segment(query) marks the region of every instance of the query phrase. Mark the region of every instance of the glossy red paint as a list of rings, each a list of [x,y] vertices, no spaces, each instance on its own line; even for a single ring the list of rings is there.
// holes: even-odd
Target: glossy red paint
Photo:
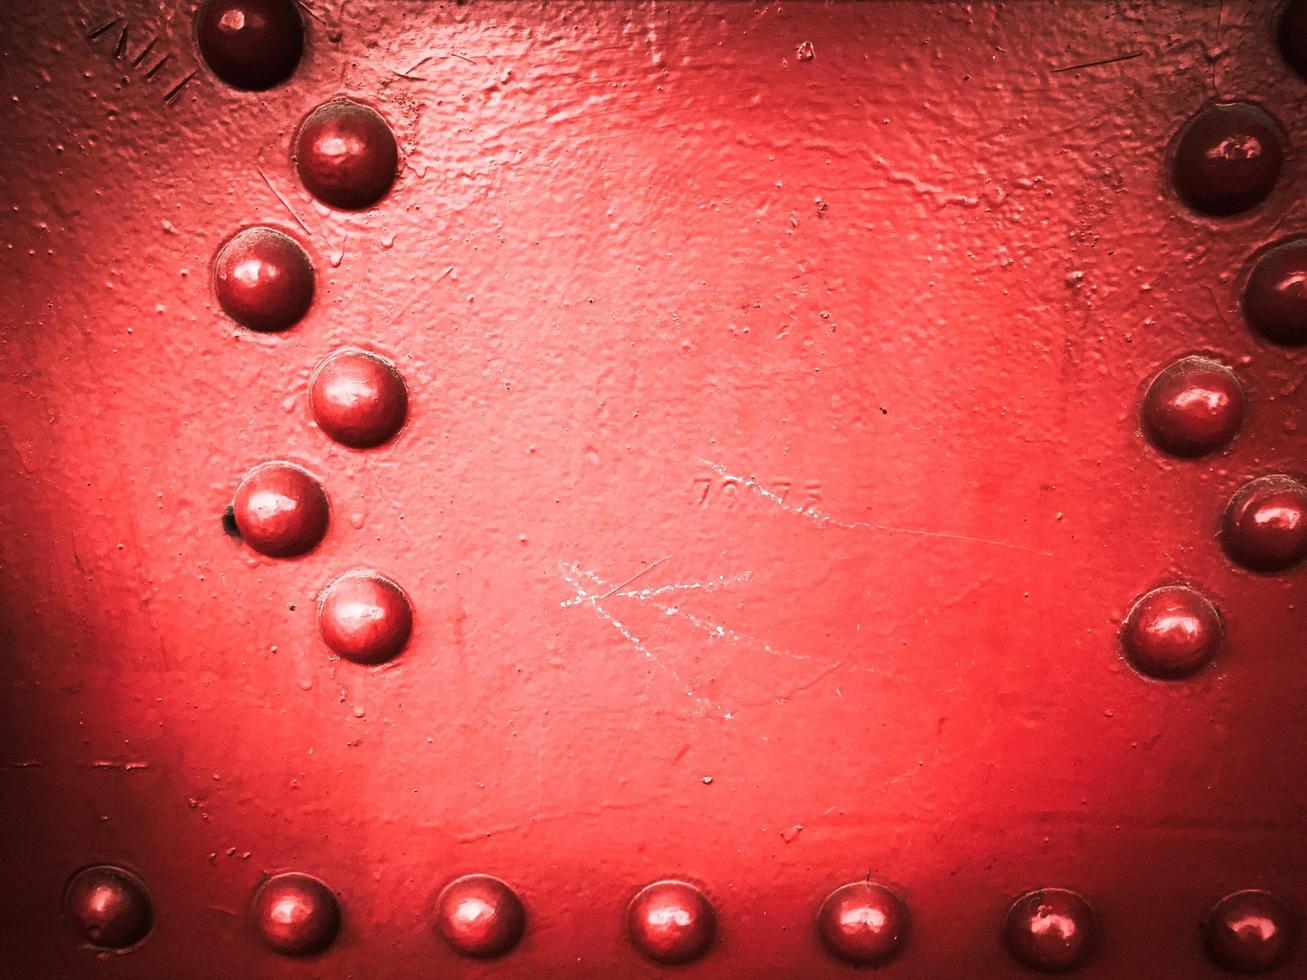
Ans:
[[[1154,379],[1145,396],[1142,412],[1144,428],[1153,442],[1166,452],[1183,457],[1201,456],[1223,447],[1233,439],[1244,421],[1245,397],[1237,377],[1225,366],[1208,358],[1191,356],[1172,363]]]
[[[1258,205],[1270,194],[1280,173],[1284,155],[1282,134],[1277,123],[1254,105],[1226,104],[1207,107],[1187,125],[1179,140],[1174,164],[1176,188],[1186,202],[1199,211],[1218,216],[1238,214]]]
[[[306,118],[297,135],[294,158],[299,178],[306,190],[320,200],[337,208],[356,210],[370,207],[383,197],[394,182],[398,165],[398,149],[393,134],[383,118],[373,108],[342,98],[319,106]]]
[[[303,24],[295,0],[204,0],[196,15],[196,37],[199,53],[218,79],[240,89],[263,90],[285,81],[298,65],[302,53],[304,38]]]
[[[1008,948],[1015,959],[1025,966],[1047,973],[1064,973],[1084,966],[1092,955],[1097,937],[1094,914],[1087,901],[1075,892],[1060,888],[1045,888],[1026,893],[1014,902],[1007,915],[1004,933]]]
[[[1307,487],[1293,477],[1277,474],[1251,480],[1237,491],[1229,503],[1222,528],[1222,543],[1226,551],[1236,562],[1254,571],[1269,572],[1284,571],[1307,560]]]
[[[309,956],[326,950],[335,938],[340,926],[340,910],[336,897],[325,883],[311,876],[297,872],[285,872],[273,876],[259,886],[251,903],[250,914],[254,928],[262,942],[274,952],[288,956]]]
[[[232,514],[235,526],[244,542],[256,551],[268,556],[282,558],[299,556],[315,548],[326,533],[329,519],[328,500],[317,478],[300,466],[287,462],[275,461],[260,464],[248,472],[237,486],[232,505]]]
[[[1307,345],[1307,239],[1297,238],[1272,248],[1260,257],[1250,275],[1246,286],[1243,303],[1244,314],[1252,328],[1276,344],[1295,346]]]
[[[716,915],[710,902],[696,886],[681,881],[665,880],[648,885],[635,896],[627,910],[627,933],[634,947],[650,960],[665,964],[679,964],[698,959],[708,952],[716,932]]]
[[[1128,614],[1122,630],[1123,647],[1132,664],[1143,673],[1158,678],[1170,679],[1188,676],[1205,666],[1216,654],[1221,646],[1223,630],[1219,614],[1209,601],[1193,589],[1182,586],[1168,586],[1153,590],[1140,598]]]
[[[69,882],[64,895],[64,907],[81,939],[90,945],[105,949],[122,950],[141,942],[150,931],[153,921],[153,912],[148,892],[142,882],[134,874],[120,867],[102,865],[87,868],[77,873]]]
[[[1001,935],[1011,898],[1040,883],[1067,883],[1092,900],[1102,936],[1079,977],[1217,980],[1199,928],[1214,899],[1240,887],[1274,892],[1297,923],[1307,894],[1303,565],[1253,573],[1222,550],[1222,513],[1240,486],[1269,473],[1304,479],[1307,395],[1294,259],[1268,281],[1269,333],[1250,324],[1243,296],[1261,257],[1307,234],[1307,82],[1282,55],[1280,2],[534,4],[304,0],[302,59],[285,81],[253,94],[218,79],[198,53],[195,0],[0,2],[4,276],[0,278],[0,650],[0,853],[13,901],[0,918],[0,975],[115,980],[341,977],[653,978],[670,972],[631,944],[629,900],[652,880],[684,877],[711,898],[718,930],[706,955],[674,968],[684,978],[852,976],[818,937],[816,911],[842,882],[884,880],[911,911],[911,939],[881,973],[921,980],[1029,978]],[[1283,129],[1284,165],[1264,201],[1226,218],[1196,212],[1175,187],[1177,136],[1199,112],[1224,102],[1256,105]],[[340,98],[376,109],[395,136],[395,179],[375,205],[347,211],[314,196],[292,159],[301,122]],[[1236,438],[1195,459],[1160,452],[1141,428],[1144,397],[1160,369],[1197,354],[1237,372],[1247,408]],[[249,331],[223,310],[213,258],[239,230],[278,228],[309,257],[315,291],[291,330]],[[410,405],[399,437],[362,452],[328,438],[312,420],[310,378],[324,358],[346,346],[377,352],[403,374]],[[331,499],[325,534],[294,562],[266,557],[223,526],[237,481],[266,459],[300,464]],[[1221,611],[1224,645],[1204,670],[1160,684],[1122,657],[1122,624],[1141,594],[1188,582]],[[348,569],[377,569],[404,588],[414,620],[403,654],[372,668],[331,655],[320,634],[317,597]],[[277,955],[254,936],[248,907],[261,881],[291,867],[329,882],[343,916],[336,940],[308,963]],[[530,914],[519,943],[500,959],[472,962],[433,930],[431,902],[449,880],[489,870],[505,878]],[[151,895],[154,928],[120,955],[90,949],[59,906],[72,874],[105,861],[133,869]]]
[[[1284,965],[1289,959],[1295,942],[1297,927],[1292,914],[1282,901],[1267,891],[1252,889],[1234,893],[1222,899],[1209,912],[1203,927],[1205,944],[1214,961],[1227,970],[1243,973],[1265,973]]]
[[[455,950],[467,956],[490,958],[501,956],[510,951],[520,940],[526,924],[525,910],[520,900],[511,888],[501,880],[484,874],[471,874],[457,879],[445,887],[437,898],[433,919],[437,932]]]
[[[898,954],[906,940],[909,920],[907,909],[894,893],[884,886],[865,881],[846,884],[832,892],[822,904],[817,914],[817,929],[822,942],[833,955],[849,963],[860,966],[881,966],[887,964]]]
[[[242,325],[254,330],[272,332],[286,330],[302,319],[310,307],[315,289],[315,276],[311,262],[301,246],[288,236],[272,228],[256,227],[243,230],[222,246],[215,259],[213,276],[215,292],[224,312]]]
[[[391,362],[371,352],[347,349],[332,353],[315,371],[310,381],[310,397],[313,416],[318,425],[331,439],[354,448],[371,448],[386,442],[395,435],[403,424],[407,413],[407,390],[401,377]]]
[[[382,576],[368,572],[353,572],[338,578],[324,590],[319,607],[319,625],[324,641],[336,654],[358,663],[375,664],[390,660],[403,650],[411,636],[413,617],[410,601],[399,586]]]

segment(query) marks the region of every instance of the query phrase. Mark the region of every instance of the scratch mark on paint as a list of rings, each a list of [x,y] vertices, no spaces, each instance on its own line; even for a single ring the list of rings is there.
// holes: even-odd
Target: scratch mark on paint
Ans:
[[[954,540],[990,546],[1048,557],[1055,557],[1053,553],[1010,542],[950,532],[865,522],[852,522],[842,521],[825,513],[814,506],[801,506],[787,503],[780,495],[752,478],[732,474],[720,465],[701,458],[697,460],[724,479],[738,484],[771,501],[784,510],[806,517],[819,525],[836,527],[847,530],[864,530],[949,540]]]
[[[269,189],[304,232],[307,235],[312,239],[313,233],[294,210],[284,196],[277,190],[261,167],[256,164],[256,170]]]

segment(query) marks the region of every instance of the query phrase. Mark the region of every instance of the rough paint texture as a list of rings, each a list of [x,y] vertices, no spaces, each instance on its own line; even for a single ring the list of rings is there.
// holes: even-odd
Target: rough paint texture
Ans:
[[[0,144],[4,149],[0,493],[0,820],[6,885],[0,972],[19,977],[199,977],[655,977],[623,935],[624,908],[643,884],[671,876],[699,884],[717,909],[718,939],[683,977],[848,976],[819,946],[813,916],[833,887],[872,874],[911,909],[912,938],[886,977],[1023,977],[999,941],[1005,909],[1027,888],[1067,886],[1093,902],[1104,937],[1083,977],[1213,978],[1197,923],[1224,893],[1265,887],[1300,912],[1307,893],[1303,570],[1260,576],[1232,566],[1216,541],[1225,502],[1254,475],[1304,472],[1305,351],[1273,347],[1243,325],[1237,295],[1254,253],[1306,226],[1307,87],[1275,50],[1275,4],[1160,2],[982,5],[456,5],[310,0],[303,60],[287,84],[256,95],[227,88],[196,60],[190,2],[73,0],[0,5]],[[1263,206],[1224,222],[1189,213],[1167,185],[1173,135],[1213,99],[1260,105],[1287,134],[1285,170]],[[297,182],[288,146],[305,113],[341,95],[375,106],[394,129],[403,157],[396,186],[375,208],[352,215],[318,206]],[[222,315],[208,277],[214,251],[241,226],[279,227],[307,247],[319,276],[313,309],[285,335],[252,334]],[[1197,462],[1165,458],[1139,434],[1138,401],[1158,369],[1191,352],[1235,367],[1248,394],[1247,422],[1229,448]],[[327,352],[361,345],[393,360],[410,387],[409,423],[392,443],[363,453],[335,444],[311,424],[307,379]],[[324,543],[302,559],[264,559],[222,531],[221,515],[243,473],[268,458],[295,461],[322,477],[333,515]],[[1180,683],[1144,680],[1122,660],[1117,630],[1137,595],[1179,581],[1196,585],[1223,613],[1226,644],[1211,667]],[[384,569],[413,599],[414,638],[394,664],[372,669],[329,657],[314,621],[319,590],[351,567]],[[131,867],[150,887],[156,928],[130,955],[97,958],[58,915],[64,881],[99,861]],[[262,876],[286,869],[328,880],[342,902],[341,935],[321,959],[288,962],[260,947],[245,916]],[[447,881],[472,871],[500,876],[523,898],[528,927],[512,953],[485,964],[463,960],[430,927],[431,901]]]

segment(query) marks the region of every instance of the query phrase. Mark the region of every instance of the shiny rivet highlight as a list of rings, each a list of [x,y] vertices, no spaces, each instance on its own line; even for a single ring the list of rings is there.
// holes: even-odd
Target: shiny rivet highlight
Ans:
[[[506,883],[490,875],[470,874],[452,881],[442,890],[436,901],[434,924],[437,931],[450,946],[462,954],[474,957],[487,958],[503,955],[517,944],[525,928],[525,910],[518,896]]]
[[[1270,193],[1280,172],[1284,157],[1282,132],[1273,119],[1257,107],[1241,104],[1224,104],[1207,107],[1188,123],[1179,140],[1174,160],[1174,178],[1177,192],[1195,210],[1214,216],[1228,216],[1249,210],[1264,200]]]
[[[858,881],[841,886],[829,895],[822,904],[817,915],[818,934],[826,948],[835,956],[851,964],[862,966],[881,966],[893,960],[905,942],[909,921],[907,909],[894,893],[883,886],[864,881]]]
[[[1143,427],[1152,442],[1165,452],[1179,457],[1197,457],[1220,449],[1232,440],[1242,424],[1245,410],[1245,396],[1237,377],[1224,365],[1204,357],[1190,356],[1176,361],[1160,372],[1150,385],[1144,397],[1142,412]]]
[[[323,881],[303,873],[289,872],[272,876],[259,887],[252,900],[250,912],[253,925],[263,943],[274,952],[288,956],[307,956],[322,952],[334,941],[340,926],[340,908],[336,897]]]
[[[310,383],[310,398],[313,415],[320,428],[333,440],[354,448],[370,448],[381,444],[393,437],[406,420],[408,400],[405,384],[392,363],[379,355],[360,350],[346,349],[330,354],[316,369]]]
[[[1244,973],[1260,973],[1272,970],[1284,964],[1292,953],[1296,931],[1292,915],[1284,904],[1271,893],[1261,890],[1243,890],[1221,899],[1209,912],[1203,924],[1204,943],[1213,961],[1226,970]]]
[[[196,18],[196,39],[202,58],[217,77],[232,87],[247,90],[265,90],[287,79],[298,65],[303,50],[304,30],[295,0],[204,0]]]
[[[1008,912],[1004,932],[1007,947],[1015,959],[1028,967],[1048,973],[1068,972],[1085,964],[1092,954],[1096,930],[1093,912],[1085,899],[1075,892],[1060,888],[1046,888],[1028,892],[1015,901]]]
[[[407,645],[412,629],[412,610],[410,601],[401,588],[392,581],[372,572],[357,571],[349,573],[335,580],[323,591],[319,606],[319,627],[324,640],[330,649],[342,657],[362,664],[377,664],[395,657]]]
[[[712,943],[716,926],[714,910],[702,892],[694,886],[683,881],[663,880],[649,885],[635,896],[627,911],[627,932],[634,946],[645,956],[654,961],[667,964],[687,962],[703,955]]]
[[[383,118],[371,108],[343,98],[320,106],[304,120],[296,138],[294,157],[301,182],[313,196],[334,207],[352,210],[363,209],[375,203],[388,192],[395,179],[398,165],[398,148],[393,134]]]
[[[1259,258],[1245,286],[1242,304],[1245,317],[1252,328],[1268,340],[1284,346],[1299,346],[1307,343],[1307,239],[1296,239],[1274,247]]]
[[[1149,676],[1164,679],[1181,678],[1192,674],[1208,663],[1220,648],[1224,631],[1216,608],[1204,597],[1192,589],[1181,586],[1168,586],[1153,590],[1137,600],[1123,624],[1121,638],[1127,658],[1136,669]]]
[[[258,552],[273,557],[292,557],[309,551],[322,540],[328,525],[328,501],[317,479],[299,466],[286,462],[269,462],[253,468],[238,485],[233,502],[233,518],[243,540]]]
[[[147,936],[153,925],[152,903],[145,885],[137,876],[122,868],[110,865],[100,865],[81,870],[70,879],[64,893],[64,907],[84,942],[101,948],[119,950],[134,946]]]
[[[1307,487],[1294,478],[1284,475],[1270,475],[1249,481],[1234,494],[1225,513],[1221,534],[1222,545],[1229,556],[1240,565],[1258,572],[1273,572],[1286,570],[1307,559]]]
[[[315,275],[310,259],[302,247],[287,235],[267,227],[254,227],[239,232],[220,249],[214,261],[213,278],[215,291],[221,308],[237,322],[253,330],[264,332],[279,332],[287,329],[302,319],[311,305],[315,289]]]

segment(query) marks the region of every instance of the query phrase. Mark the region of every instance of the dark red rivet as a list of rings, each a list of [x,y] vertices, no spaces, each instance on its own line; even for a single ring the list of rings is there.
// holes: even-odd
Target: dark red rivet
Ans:
[[[303,26],[295,0],[205,0],[198,13],[196,22],[197,42],[202,57],[217,77],[233,87],[248,90],[266,90],[289,77],[299,62],[303,47]]]
[[[1221,645],[1223,629],[1217,610],[1207,599],[1192,589],[1181,586],[1169,586],[1156,589],[1139,598],[1125,620],[1121,635],[1123,646],[1130,661],[1141,673],[1158,678],[1178,678],[1192,674],[1211,660]]]
[[[367,448],[379,445],[390,439],[404,423],[407,410],[407,392],[403,380],[391,362],[377,355],[359,350],[346,349],[330,354],[316,369],[310,383],[311,408],[318,425],[331,438],[352,448]]]
[[[338,100],[319,106],[303,121],[296,139],[295,159],[300,179],[307,190],[323,202],[341,209],[360,209],[368,207],[384,196],[394,182],[398,163],[398,150],[394,136],[383,118],[371,108],[348,100]]]
[[[889,890],[881,885],[860,881],[844,885],[830,894],[821,905],[817,918],[818,933],[826,948],[835,956],[854,965],[879,966],[890,962],[903,946],[908,927],[908,912],[902,902]]]
[[[1189,122],[1179,140],[1174,161],[1174,178],[1178,194],[1194,209],[1211,215],[1226,216],[1246,211],[1263,201],[1273,189],[1283,161],[1283,137],[1276,122],[1261,109],[1241,103],[1207,107]]]
[[[698,958],[706,952],[714,937],[716,924],[714,910],[702,892],[691,884],[672,879],[650,884],[637,894],[628,908],[627,919],[628,933],[633,944],[646,957],[659,963],[682,963]]]
[[[1301,75],[1307,78],[1307,0],[1293,0],[1287,6],[1280,22],[1278,34],[1280,48],[1286,61]]]
[[[1278,246],[1265,253],[1256,264],[1245,287],[1243,298],[1243,312],[1252,328],[1269,340],[1285,346],[1307,345],[1307,240],[1296,239]]]
[[[153,924],[152,904],[147,890],[139,878],[125,869],[109,865],[102,865],[84,869],[72,877],[65,890],[64,907],[83,939],[94,946],[110,949],[124,949],[135,945],[146,937]]]
[[[1047,888],[1028,892],[1015,901],[1008,912],[1005,927],[1006,944],[1012,955],[1024,965],[1044,972],[1055,973],[1070,971],[1086,963],[1092,952],[1095,935],[1095,920],[1089,904],[1075,892],[1059,888]]]
[[[303,468],[287,462],[270,462],[255,467],[239,482],[233,502],[233,517],[242,538],[255,550],[272,557],[289,557],[302,554],[314,548],[324,536],[328,525],[328,500],[318,481]]]
[[[357,663],[376,664],[391,659],[403,650],[409,639],[412,627],[412,613],[410,601],[401,588],[390,580],[371,572],[351,572],[335,580],[323,592],[319,606],[319,627],[325,642],[338,655]]]
[[[1237,563],[1254,571],[1271,572],[1287,570],[1307,558],[1307,487],[1290,476],[1272,475],[1252,480],[1239,489],[1232,498],[1225,514],[1221,538],[1225,551]]]
[[[1263,890],[1243,890],[1221,899],[1209,912],[1203,924],[1204,941],[1210,956],[1219,966],[1234,972],[1251,973],[1266,972],[1284,964],[1292,953],[1295,929],[1292,915],[1284,904],[1273,895]]]
[[[437,931],[456,951],[469,956],[487,958],[503,955],[517,944],[525,928],[525,911],[519,898],[507,884],[494,877],[481,874],[471,874],[452,881],[442,890],[436,901],[434,920]]]
[[[1181,457],[1196,457],[1221,448],[1233,438],[1243,421],[1245,405],[1243,390],[1236,376],[1224,365],[1204,357],[1190,356],[1178,360],[1160,372],[1151,384],[1144,398],[1142,417],[1145,430],[1153,442],[1164,451]]]
[[[251,919],[260,938],[269,949],[286,956],[308,956],[323,951],[334,941],[340,925],[340,908],[335,895],[321,880],[302,873],[288,872],[272,876],[257,889],[251,904]]]
[[[269,228],[257,227],[240,231],[219,250],[214,263],[214,286],[221,307],[229,316],[250,329],[266,332],[282,331],[296,324],[310,308],[315,290],[315,277],[312,265],[304,249],[288,236]]]

